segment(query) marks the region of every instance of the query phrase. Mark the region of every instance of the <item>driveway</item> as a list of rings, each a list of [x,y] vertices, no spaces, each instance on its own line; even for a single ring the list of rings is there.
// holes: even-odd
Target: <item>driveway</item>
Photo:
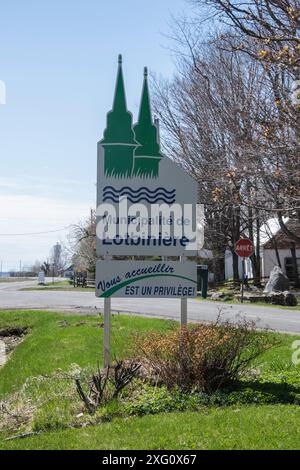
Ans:
[[[27,281],[18,283],[0,283],[0,309],[31,309],[86,313],[96,313],[103,310],[103,299],[97,299],[93,292],[67,291],[19,291],[20,288],[36,286],[38,281]],[[257,321],[260,327],[268,327],[274,330],[300,334],[300,310],[287,310],[276,308],[251,305],[229,305],[225,303],[190,299],[188,303],[188,319],[195,322],[215,320],[221,310],[224,318],[237,322],[237,316],[241,315],[250,320]],[[174,299],[133,299],[112,299],[112,311],[126,313],[131,313],[160,318],[175,319],[180,319],[180,300]]]

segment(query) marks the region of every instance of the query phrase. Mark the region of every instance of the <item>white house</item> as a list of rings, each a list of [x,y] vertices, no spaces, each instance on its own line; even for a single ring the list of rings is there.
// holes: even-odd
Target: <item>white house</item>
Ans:
[[[283,271],[289,278],[293,278],[294,275],[292,259],[291,248],[293,241],[281,230],[277,219],[270,219],[262,226],[260,231],[261,247],[261,267],[262,277],[269,277],[271,271],[273,267],[280,264]],[[225,254],[225,279],[227,280],[233,278],[232,257],[231,251],[227,250]],[[300,225],[298,221],[293,219],[285,220],[287,226],[293,232],[300,236]],[[252,267],[250,259],[247,259],[245,265],[245,272],[248,277],[249,278],[253,277]],[[296,253],[299,275],[300,273],[300,243],[296,244]],[[239,270],[240,278],[242,275],[242,259],[239,257]]]
[[[230,250],[226,250],[225,255],[225,280],[228,280],[233,278],[233,269],[232,254]],[[245,274],[248,278],[252,278],[253,276],[251,260],[247,258],[245,261]],[[239,258],[239,273],[240,279],[242,276],[242,258]]]
[[[291,248],[294,242],[295,243],[296,255],[298,269],[298,273],[300,273],[300,243],[296,242],[285,234],[282,229],[279,228],[276,233],[265,242],[262,248],[263,252],[262,261],[262,275],[267,278],[274,266],[280,264],[283,271],[291,280],[294,276],[294,272]],[[286,224],[287,228],[300,237],[300,223],[296,220],[290,219]]]

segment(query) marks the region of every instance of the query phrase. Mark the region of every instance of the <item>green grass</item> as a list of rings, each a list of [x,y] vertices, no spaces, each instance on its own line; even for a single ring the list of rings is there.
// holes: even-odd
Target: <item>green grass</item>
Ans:
[[[295,449],[300,447],[300,406],[287,404],[251,405],[238,404],[228,407],[204,407],[196,412],[161,413],[153,416],[112,418],[111,422],[98,424],[79,429],[69,429],[70,414],[76,415],[81,406],[76,395],[73,379],[68,381],[57,380],[60,373],[72,370],[72,365],[77,364],[80,368],[88,370],[95,369],[98,359],[101,363],[102,333],[102,317],[83,315],[65,315],[57,313],[30,311],[19,312],[13,311],[0,312],[0,329],[10,326],[26,326],[29,330],[27,337],[16,349],[5,366],[0,369],[0,401],[13,399],[18,393],[25,403],[28,398],[41,402],[34,416],[32,429],[43,433],[30,438],[7,441],[2,440],[12,433],[4,432],[0,433],[0,449],[258,449]],[[294,366],[291,361],[293,341],[299,337],[287,335],[275,334],[281,341],[280,346],[266,352],[260,361],[252,366],[261,371],[267,379],[266,387],[274,393],[285,393],[285,376],[298,380],[297,370],[300,373],[300,366]],[[129,316],[114,315],[112,319],[112,345],[113,355],[125,357],[130,348],[134,333],[145,333],[150,330],[165,331],[173,327],[174,322],[162,320]],[[64,396],[68,390],[71,390],[69,397]]]
[[[63,286],[61,287],[66,286],[70,286],[70,284],[68,280],[64,280],[60,281],[53,281],[55,282],[50,281],[45,284],[45,286],[51,286],[55,287],[59,286],[57,287]]]
[[[300,435],[300,408],[295,406],[278,406],[270,406],[218,409],[213,409],[200,413],[171,413],[139,418],[117,419],[109,423],[81,429],[64,430],[24,439],[11,441],[0,444],[0,449],[97,449],[116,449],[120,450],[133,449],[177,449],[181,450],[204,449],[299,449]]]
[[[21,343],[8,362],[0,371],[0,399],[17,390],[25,381],[28,377],[49,374],[58,369],[67,370],[73,362],[82,367],[90,365],[96,366],[98,360],[102,363],[102,330],[100,326],[103,320],[102,316],[66,315],[56,313],[29,311],[20,312],[12,311],[0,312],[0,329],[10,326],[20,326],[29,328],[29,333],[25,341]],[[167,330],[174,322],[154,319],[146,319],[130,316],[112,315],[112,356],[119,355],[125,355],[129,348],[134,332],[145,332],[149,330]]]

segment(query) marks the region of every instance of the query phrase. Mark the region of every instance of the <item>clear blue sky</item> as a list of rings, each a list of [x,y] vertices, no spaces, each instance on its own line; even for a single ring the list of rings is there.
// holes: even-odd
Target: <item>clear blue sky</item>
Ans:
[[[31,232],[49,230],[66,226],[88,215],[89,207],[94,206],[96,174],[96,143],[102,135],[106,112],[111,108],[117,64],[117,53],[123,54],[128,107],[136,115],[141,91],[143,66],[147,65],[151,71],[166,76],[171,76],[174,70],[168,41],[163,34],[168,32],[171,15],[178,16],[187,8],[186,0],[44,0],[11,0],[1,4],[0,45],[0,80],[5,81],[7,92],[7,105],[0,105],[0,234]],[[0,261],[4,260],[3,270],[19,266],[19,259],[25,265],[48,256],[51,245],[66,235],[62,233],[29,237],[0,237]]]

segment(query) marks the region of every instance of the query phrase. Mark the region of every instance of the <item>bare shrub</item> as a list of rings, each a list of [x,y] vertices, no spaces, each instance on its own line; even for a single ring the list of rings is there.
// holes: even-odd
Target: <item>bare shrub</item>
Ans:
[[[127,387],[138,374],[141,365],[135,361],[127,361],[117,360],[115,365],[102,370],[98,367],[97,373],[93,374],[87,385],[88,391],[85,392],[78,377],[75,381],[77,391],[81,400],[90,414],[94,414],[100,406],[103,406],[111,400],[117,398],[117,397],[125,387]]]
[[[275,340],[265,332],[256,330],[255,323],[242,320],[237,324],[233,324],[227,321],[222,324],[219,317],[216,322],[208,325],[200,324],[181,329],[177,328],[166,334],[161,334],[153,332],[141,339],[136,338],[135,350],[145,369],[152,372],[158,380],[169,387],[178,386],[185,389],[197,388],[202,391],[211,392],[228,386],[245,374],[253,360],[260,356],[263,352],[277,344]]]
[[[115,392],[114,390],[113,398],[117,397],[124,388],[129,385],[132,381],[138,374],[140,367],[141,369],[141,364],[134,361],[127,362],[127,363],[121,360],[117,362],[113,369],[114,373],[110,379],[111,382],[114,386]]]

